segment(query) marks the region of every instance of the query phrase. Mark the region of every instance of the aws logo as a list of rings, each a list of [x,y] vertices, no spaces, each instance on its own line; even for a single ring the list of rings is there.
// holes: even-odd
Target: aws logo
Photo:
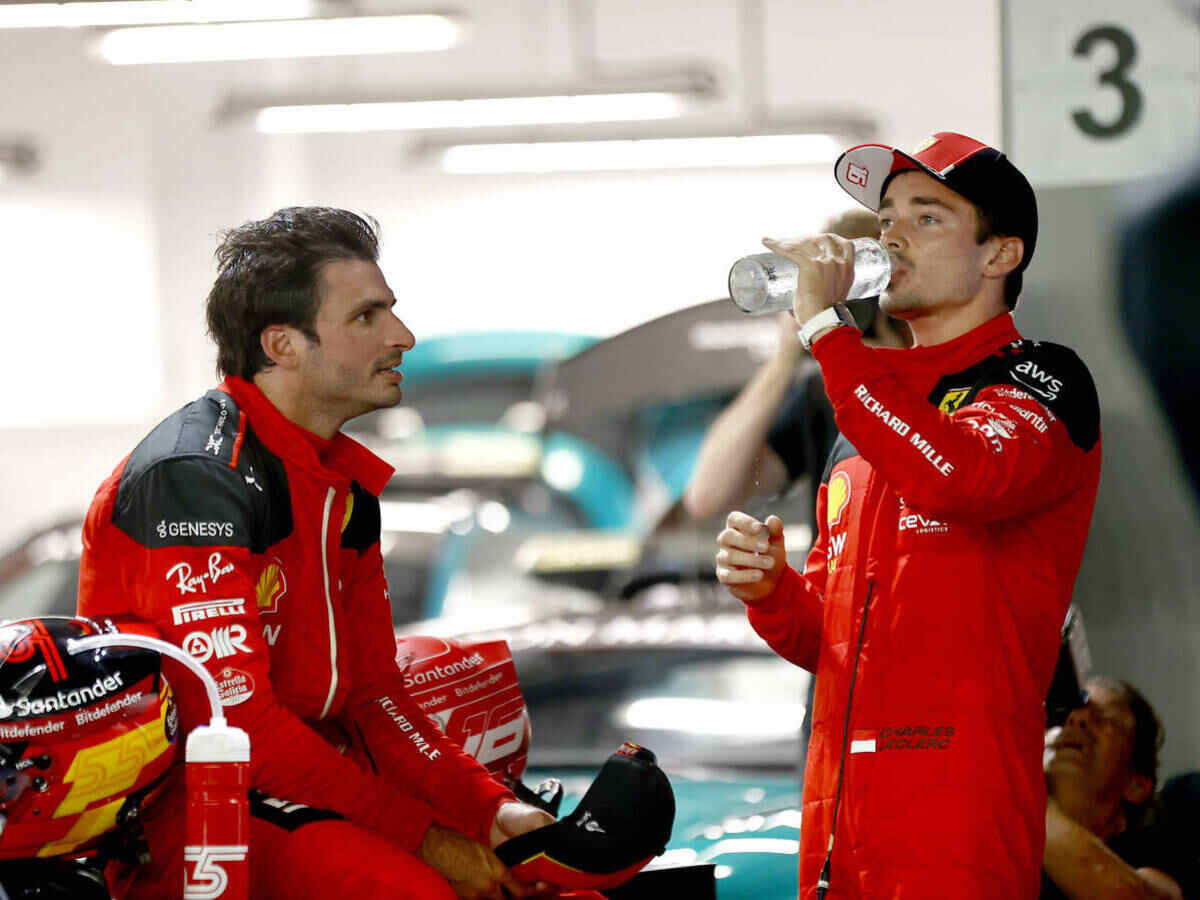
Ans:
[[[273,557],[263,570],[257,583],[256,588],[257,607],[260,614],[274,614],[279,612],[279,602],[287,593],[286,579],[281,562],[277,557]]]
[[[1063,387],[1062,381],[1040,367],[1034,361],[1026,361],[1017,365],[1011,372],[1013,379],[1039,396],[1051,401],[1056,400]]]
[[[352,517],[354,506],[354,493],[347,494],[345,510],[341,526],[341,533],[344,533],[349,524]]]

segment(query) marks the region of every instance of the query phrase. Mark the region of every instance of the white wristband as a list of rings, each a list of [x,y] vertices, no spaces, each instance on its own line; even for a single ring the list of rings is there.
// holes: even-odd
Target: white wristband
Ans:
[[[811,346],[814,336],[825,329],[847,325],[854,326],[854,319],[844,305],[839,303],[822,311],[805,322],[798,330],[798,339],[805,350],[811,353]]]

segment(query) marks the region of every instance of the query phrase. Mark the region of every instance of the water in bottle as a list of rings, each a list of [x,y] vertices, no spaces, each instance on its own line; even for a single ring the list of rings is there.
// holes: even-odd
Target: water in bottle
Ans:
[[[773,253],[763,253],[744,257],[736,262],[730,270],[728,284],[730,297],[738,308],[751,315],[760,315],[791,309],[797,281],[797,267],[792,261]],[[886,288],[891,276],[890,257],[879,242],[869,238],[856,238],[851,241],[855,249],[854,264],[854,280],[846,299],[853,300],[877,296]]]

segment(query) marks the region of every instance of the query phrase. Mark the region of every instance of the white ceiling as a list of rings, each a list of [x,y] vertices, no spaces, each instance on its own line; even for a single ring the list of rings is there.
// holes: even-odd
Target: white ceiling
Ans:
[[[179,113],[212,115],[224,105],[258,97],[341,100],[458,96],[534,92],[563,86],[637,80],[660,72],[703,71],[715,76],[719,97],[697,107],[688,125],[746,129],[764,121],[787,123],[832,117],[874,122],[880,135],[904,143],[953,124],[986,140],[998,140],[999,58],[998,10],[996,0],[921,0],[903,5],[877,0],[820,3],[813,0],[712,0],[705,3],[659,0],[461,0],[454,8],[465,24],[461,43],[447,52],[335,58],[168,65],[110,68],[87,52],[99,32],[93,29],[0,32],[0,70],[10,88],[0,112],[0,130],[29,132],[53,151],[56,112],[82,114],[92,128],[101,127],[107,109],[120,114],[122,103],[166,94]],[[374,14],[428,11],[412,2],[358,0],[327,7]]]
[[[809,231],[847,204],[825,166],[776,169],[510,177],[449,175],[405,165],[415,137],[402,132],[268,137],[221,121],[220,110],[253,97],[332,101],[522,93],[686,69],[713,74],[719,94],[670,127],[729,131],[843,118],[872,125],[869,135],[911,147],[932,130],[958,130],[992,143],[1000,140],[999,18],[997,0],[855,0],[846,3],[809,0],[594,0],[460,0],[453,8],[467,24],[463,42],[447,52],[363,57],[110,67],[91,53],[95,30],[0,31],[0,136],[25,135],[39,150],[42,166],[32,175],[0,183],[0,253],[12,254],[5,289],[18,296],[68,298],[57,340],[62,358],[87,359],[94,384],[121,384],[127,404],[119,410],[101,408],[80,393],[65,366],[51,406],[32,396],[7,408],[0,425],[43,421],[49,408],[63,421],[149,418],[212,381],[213,351],[204,336],[202,302],[211,282],[216,231],[284,205],[326,203],[373,212],[384,225],[384,269],[400,299],[403,316],[419,337],[465,329],[542,328],[609,334],[659,314],[721,295],[731,259],[755,249],[760,235]],[[42,362],[35,341],[2,358],[0,378],[19,377]],[[45,327],[44,310],[20,303],[8,327],[33,333]],[[431,11],[412,2],[357,0],[355,10],[374,14]],[[96,346],[120,346],[120,352],[95,355]]]

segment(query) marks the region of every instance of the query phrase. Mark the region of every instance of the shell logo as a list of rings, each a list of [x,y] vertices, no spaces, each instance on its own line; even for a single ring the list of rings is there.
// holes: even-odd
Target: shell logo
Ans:
[[[844,471],[838,471],[833,474],[828,484],[827,493],[827,522],[830,528],[841,523],[845,511],[849,504],[851,488],[849,476]]]
[[[273,614],[278,612],[278,602],[286,595],[287,589],[285,576],[279,558],[272,558],[262,572],[256,586],[257,608],[261,614]]]

